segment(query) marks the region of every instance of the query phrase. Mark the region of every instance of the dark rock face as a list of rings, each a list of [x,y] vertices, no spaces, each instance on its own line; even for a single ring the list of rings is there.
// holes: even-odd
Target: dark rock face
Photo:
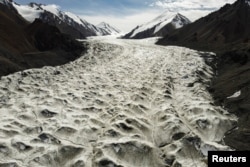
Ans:
[[[244,50],[239,51],[237,50],[224,53],[219,57],[218,71],[219,75],[215,78],[211,88],[215,99],[218,104],[223,104],[229,112],[234,114],[239,117],[238,124],[238,128],[228,132],[224,140],[230,146],[238,150],[250,150],[250,88],[250,49]],[[226,98],[232,95],[237,91],[241,91],[241,96],[234,98]]]
[[[35,47],[41,51],[46,51],[51,50],[62,49],[66,51],[73,51],[78,49],[81,47],[77,41],[71,39],[70,37],[66,35],[61,33],[57,28],[53,26],[49,26],[48,24],[43,23],[40,19],[36,19],[33,23],[27,26],[26,30],[27,34],[33,37],[33,40]]]
[[[45,11],[39,16],[39,19],[43,21],[44,23],[48,23],[50,25],[57,27],[61,32],[69,35],[73,38],[78,39],[84,39],[89,36],[94,36],[98,35],[95,33],[99,31],[95,26],[91,25],[93,29],[89,28],[89,26],[88,25],[84,26],[76,22],[71,18],[66,15],[63,15],[61,12],[60,15],[64,18],[63,20],[60,18],[49,12]],[[108,33],[107,32],[103,32],[102,31],[103,35],[108,35]],[[85,23],[88,24],[90,23]]]
[[[81,53],[84,49],[82,45],[78,42],[71,38],[66,35],[62,34],[56,27],[50,26],[46,24],[39,20],[35,20],[32,24],[28,24],[22,17],[18,15],[17,11],[10,5],[0,4],[0,18],[1,22],[0,25],[1,29],[0,34],[0,76],[7,75],[14,72],[30,68],[34,68],[41,67],[47,65],[57,65],[64,64],[77,58]]]
[[[88,30],[87,30],[78,24],[76,24],[73,26],[68,25],[66,22],[62,22],[61,20],[51,13],[45,11],[45,12],[40,15],[39,19],[48,24],[56,27],[63,33],[67,34],[76,39],[85,39],[87,36],[96,35],[95,33]]]
[[[213,82],[210,88],[210,92],[212,93],[217,104],[222,105],[231,113],[235,114],[239,117],[237,129],[233,129],[226,134],[225,140],[226,144],[237,150],[250,150],[250,94],[249,90],[250,84],[250,19],[250,6],[246,0],[239,0],[231,5],[227,4],[219,10],[204,17],[198,20],[197,21],[171,33],[158,42],[158,44],[167,45],[176,45],[188,47],[199,50],[212,51],[217,53],[217,65],[216,69],[218,73]],[[237,91],[241,91],[241,96],[234,98],[227,98],[232,95]]]

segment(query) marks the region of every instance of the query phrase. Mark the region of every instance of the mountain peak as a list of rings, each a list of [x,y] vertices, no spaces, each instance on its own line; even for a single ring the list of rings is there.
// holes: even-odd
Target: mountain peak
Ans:
[[[98,26],[104,26],[102,25],[106,26],[104,25],[109,25],[109,24],[105,22],[102,22],[97,25]]]
[[[250,36],[250,31],[249,33],[250,25],[250,19],[249,21],[250,10],[249,6],[250,2],[249,0],[239,0],[232,4],[228,4],[223,7],[217,11],[214,12],[196,21],[188,26],[181,29],[177,31],[172,32],[159,41],[160,44],[174,44],[181,45],[198,49],[210,50],[212,48],[215,50],[223,49],[232,44],[238,44],[243,46],[249,42]]]
[[[98,24],[97,27],[104,30],[105,31],[112,35],[117,34],[119,34],[121,31],[116,28],[105,22],[102,22]]]
[[[138,26],[129,33],[124,36],[124,38],[133,38],[137,39],[150,37],[159,36],[164,36],[168,33],[174,29],[180,28],[185,25],[191,23],[191,21],[187,18],[179,13],[175,13],[167,11],[166,11],[160,15],[152,20],[142,25]]]

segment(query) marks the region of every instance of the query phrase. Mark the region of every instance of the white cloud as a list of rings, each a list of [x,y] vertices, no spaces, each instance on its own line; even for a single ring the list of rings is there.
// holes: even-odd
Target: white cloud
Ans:
[[[207,15],[213,11],[207,10],[187,10],[189,11],[185,10],[187,11],[181,11],[180,13],[185,16],[190,20],[193,22],[194,21],[198,19]]]
[[[226,4],[227,3],[232,3],[236,1],[237,0],[156,0],[155,2],[150,5],[151,6],[161,7],[166,9],[175,10],[195,10],[193,9],[200,10],[208,10],[217,9],[222,6]]]

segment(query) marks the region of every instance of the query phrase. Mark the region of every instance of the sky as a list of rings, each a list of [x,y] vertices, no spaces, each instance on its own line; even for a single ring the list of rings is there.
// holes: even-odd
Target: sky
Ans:
[[[128,32],[137,26],[148,22],[166,11],[172,12],[174,13],[178,12],[184,15],[193,21],[214,11],[218,9],[227,3],[232,3],[237,0],[13,0],[20,4],[28,4],[29,2],[33,2],[45,4],[55,4],[59,6],[62,11],[74,13],[83,19],[95,25],[99,23],[104,21],[117,28],[124,32]]]

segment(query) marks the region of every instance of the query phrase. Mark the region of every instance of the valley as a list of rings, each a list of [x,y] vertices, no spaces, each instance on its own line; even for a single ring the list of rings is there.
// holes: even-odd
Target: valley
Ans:
[[[154,44],[158,38],[151,38],[137,41],[131,40],[115,39],[108,37],[93,37],[82,41],[83,45],[88,48],[86,53],[76,60],[61,66],[27,70],[2,77],[0,81],[0,120],[1,124],[0,131],[0,165],[5,166],[11,165],[22,166],[64,166],[81,167],[86,166],[93,167],[97,166],[142,167],[178,166],[187,167],[193,166],[206,167],[207,150],[231,150],[223,141],[224,133],[236,126],[237,118],[229,113],[221,107],[215,105],[212,98],[207,89],[214,74],[213,69],[208,65],[216,56],[211,52],[200,52],[182,47],[170,46],[158,46]]]

